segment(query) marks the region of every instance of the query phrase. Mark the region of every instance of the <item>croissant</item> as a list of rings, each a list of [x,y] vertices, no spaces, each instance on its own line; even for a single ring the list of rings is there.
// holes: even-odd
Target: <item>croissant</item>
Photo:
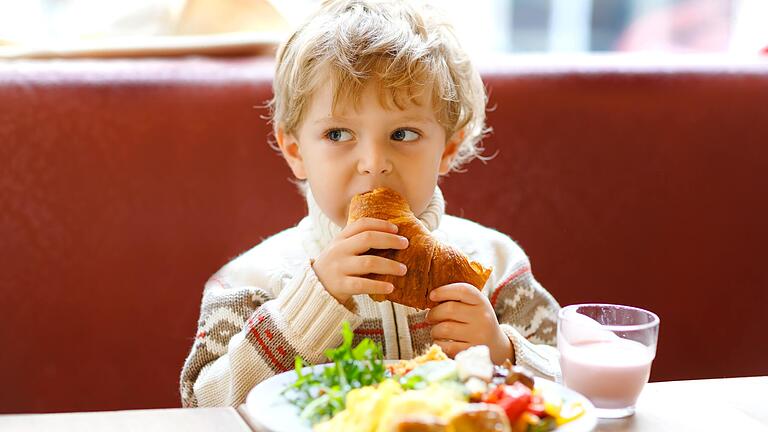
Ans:
[[[369,278],[393,283],[395,289],[388,295],[369,295],[374,301],[388,300],[419,309],[425,309],[437,306],[436,302],[429,300],[429,293],[433,289],[449,283],[466,282],[481,290],[491,274],[491,270],[474,261],[470,261],[461,251],[439,242],[413,213],[405,199],[395,191],[387,188],[378,188],[373,191],[357,195],[351,201],[349,211],[348,224],[366,216],[386,220],[398,226],[398,234],[409,239],[409,246],[403,250],[370,250],[366,253],[391,259],[405,264],[408,270],[405,276],[369,274]]]

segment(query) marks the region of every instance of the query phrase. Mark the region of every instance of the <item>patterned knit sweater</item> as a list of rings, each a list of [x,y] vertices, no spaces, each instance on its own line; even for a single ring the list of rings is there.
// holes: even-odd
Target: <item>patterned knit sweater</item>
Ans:
[[[324,351],[341,344],[341,322],[347,320],[355,332],[355,343],[366,337],[382,343],[386,359],[407,359],[418,355],[432,344],[429,325],[425,320],[426,312],[388,302],[375,303],[366,295],[354,296],[352,306],[342,306],[326,291],[313,272],[310,263],[341,230],[325,216],[307,190],[308,215],[296,226],[272,236],[227,264],[210,278],[204,288],[196,338],[181,373],[180,392],[183,406],[234,406],[243,402],[248,391],[256,384],[276,374],[292,369],[296,354],[313,363],[325,363]],[[462,218],[444,215],[445,204],[440,189],[436,189],[428,208],[419,217],[439,240],[458,248],[471,258],[494,269],[483,290],[493,305],[502,329],[512,342],[516,361],[540,375],[552,378],[559,374],[557,352],[551,345],[555,343],[557,302],[531,275],[529,260],[517,244],[505,235]]]

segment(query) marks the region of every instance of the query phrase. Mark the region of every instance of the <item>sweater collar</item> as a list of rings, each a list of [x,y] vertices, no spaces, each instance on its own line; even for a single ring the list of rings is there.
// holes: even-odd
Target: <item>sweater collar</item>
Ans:
[[[306,198],[308,209],[308,215],[307,219],[308,225],[308,235],[304,238],[305,248],[311,257],[315,257],[341,232],[342,228],[337,225],[328,218],[320,208],[314,198],[310,188],[307,184],[303,189]],[[440,188],[436,186],[432,197],[426,209],[418,217],[426,226],[431,232],[438,228],[445,211],[445,201]]]

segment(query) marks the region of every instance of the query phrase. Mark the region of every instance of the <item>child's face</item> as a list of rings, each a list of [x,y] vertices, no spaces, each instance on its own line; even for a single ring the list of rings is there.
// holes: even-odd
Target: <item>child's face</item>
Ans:
[[[406,198],[415,214],[423,212],[429,204],[439,175],[447,173],[462,137],[461,131],[449,139],[435,114],[429,91],[424,91],[417,104],[407,104],[402,111],[393,105],[388,109],[381,105],[377,83],[369,83],[363,90],[358,107],[338,105],[335,115],[332,111],[332,90],[330,84],[324,85],[314,93],[303,119],[294,134],[287,134],[278,127],[277,141],[295,176],[308,181],[318,205],[333,222],[342,227],[346,225],[348,206],[352,196],[383,186],[394,189]]]

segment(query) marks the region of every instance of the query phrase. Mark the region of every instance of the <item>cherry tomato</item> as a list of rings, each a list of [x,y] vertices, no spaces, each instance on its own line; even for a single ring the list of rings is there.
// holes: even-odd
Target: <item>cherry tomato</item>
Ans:
[[[531,402],[532,396],[531,390],[520,382],[516,382],[511,385],[500,385],[487,395],[483,402],[498,404],[503,409],[511,422],[515,422],[526,410],[529,406]]]

